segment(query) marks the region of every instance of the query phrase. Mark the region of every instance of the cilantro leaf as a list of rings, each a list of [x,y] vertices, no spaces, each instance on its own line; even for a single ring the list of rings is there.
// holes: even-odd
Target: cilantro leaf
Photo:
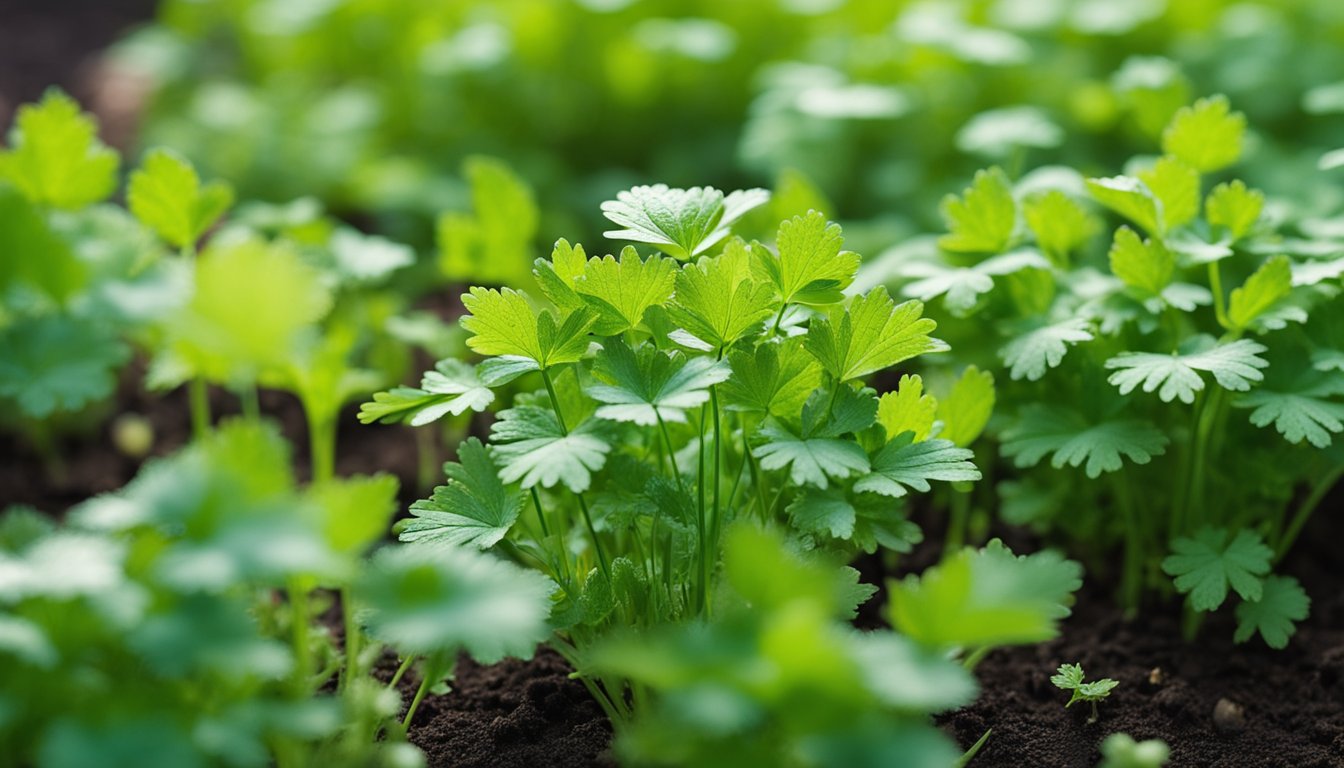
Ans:
[[[701,258],[698,262],[685,265],[676,276],[675,297],[669,309],[670,318],[684,330],[715,349],[722,349],[761,325],[771,314],[774,308],[774,292],[769,284],[753,279],[748,251],[740,240],[733,239],[719,256]]]
[[[994,277],[1016,273],[1029,268],[1045,269],[1051,265],[1040,253],[1030,249],[1023,249],[991,257],[971,267],[951,267],[935,261],[913,261],[899,268],[901,276],[917,279],[901,288],[903,294],[926,302],[940,295],[944,296],[944,304],[950,312],[963,316],[971,312],[982,294],[989,292],[994,286]]]
[[[115,190],[120,157],[97,139],[97,125],[92,117],[81,113],[76,102],[58,89],[50,89],[38,104],[21,106],[9,137],[10,150],[0,151],[0,179],[8,179],[32,202],[64,209],[77,209],[104,200]]]
[[[462,326],[473,335],[466,343],[476,352],[489,355],[519,356],[532,360],[542,369],[579,360],[588,349],[588,331],[596,319],[590,311],[581,309],[566,313],[559,321],[549,309],[535,313],[524,293],[506,287],[500,290],[475,287],[461,298],[469,314],[460,319]]]
[[[1273,551],[1263,543],[1259,535],[1248,529],[1240,529],[1234,535],[1226,529],[1204,527],[1191,538],[1182,536],[1171,543],[1173,553],[1162,561],[1162,570],[1174,578],[1174,584],[1178,592],[1189,595],[1193,607],[1198,611],[1214,611],[1225,601],[1229,584],[1244,600],[1259,601],[1263,594],[1263,577],[1269,573]]]
[[[890,584],[889,618],[896,630],[924,645],[934,647],[980,647],[1035,643],[1055,637],[1059,620],[1068,616],[1072,593],[1081,586],[1081,566],[1050,551],[1017,557],[996,538],[980,550],[964,549],[918,575]]]
[[[828,478],[842,479],[852,475],[867,473],[870,468],[868,457],[856,442],[832,437],[800,437],[778,419],[771,417],[765,421],[757,432],[757,438],[765,442],[752,450],[752,455],[758,458],[763,469],[774,470],[789,467],[791,479],[795,485],[805,486],[809,485],[824,489],[829,486]]]
[[[1140,179],[1129,176],[1116,176],[1108,178],[1090,178],[1086,180],[1087,188],[1096,200],[1108,208],[1133,222],[1152,235],[1162,235],[1165,231],[1160,218],[1160,205],[1153,191]]]
[[[1153,392],[1160,387],[1159,396],[1164,403],[1178,398],[1187,405],[1193,403],[1195,394],[1203,390],[1204,382],[1197,371],[1210,372],[1219,385],[1231,391],[1247,391],[1252,382],[1263,381],[1261,370],[1270,364],[1259,355],[1267,350],[1264,345],[1245,339],[1219,344],[1210,336],[1199,336],[1191,340],[1184,353],[1172,354],[1124,352],[1105,361],[1105,369],[1116,370],[1107,379],[1123,394],[1128,394],[1141,384],[1144,392]]]
[[[728,355],[733,374],[722,386],[721,393],[728,410],[763,413],[780,417],[791,417],[799,411],[808,398],[821,384],[823,372],[816,360],[803,349],[801,339],[793,338],[777,342],[762,343],[751,351],[735,350]]]
[[[960,447],[969,446],[982,432],[992,414],[996,399],[993,375],[990,371],[980,371],[975,365],[967,367],[948,395],[938,400],[936,416],[944,424],[938,436]]]
[[[398,506],[397,497],[399,483],[396,477],[388,474],[377,474],[370,476],[351,476],[330,479],[308,487],[308,495],[319,511],[318,522],[328,545],[338,552],[360,554],[382,539]]]
[[[522,283],[526,278],[533,251],[533,240],[538,230],[539,210],[531,190],[503,161],[485,156],[472,156],[463,161],[463,173],[470,187],[472,212],[445,212],[437,222],[438,265],[444,276],[455,281],[476,281],[497,285]]]
[[[130,178],[127,193],[127,203],[134,216],[173,246],[180,248],[195,244],[202,234],[216,222],[232,204],[234,197],[231,186],[218,180],[203,185],[191,164],[176,154],[164,149],[157,149],[150,152]]]
[[[923,303],[912,300],[895,306],[884,287],[880,286],[864,296],[857,297],[846,307],[833,309],[829,316],[814,320],[804,343],[806,349],[816,357],[825,370],[842,382],[849,381],[886,368],[923,353],[944,351],[948,349],[948,344],[927,335],[937,327],[932,319],[922,317]]]
[[[567,312],[582,308],[587,304],[575,289],[576,282],[586,271],[588,260],[583,246],[577,243],[571,246],[567,240],[561,238],[555,243],[550,260],[538,259],[534,262],[534,275],[543,294],[548,298],[560,309]]]
[[[574,290],[596,312],[597,318],[592,331],[601,337],[618,335],[640,324],[647,309],[664,304],[673,295],[676,267],[672,260],[657,256],[642,260],[633,246],[628,246],[621,251],[619,262],[609,255],[601,259],[594,258],[589,261],[582,276],[575,278]]]
[[[821,535],[840,540],[849,540],[853,536],[857,519],[857,511],[840,489],[831,489],[822,490],[809,488],[789,505],[786,510],[793,526],[802,532]]]
[[[1240,179],[1217,185],[1209,194],[1205,202],[1206,217],[1210,225],[1227,230],[1234,241],[1246,236],[1259,219],[1264,205],[1264,195],[1260,191],[1249,189]]]
[[[1171,157],[1163,157],[1158,159],[1152,168],[1139,172],[1138,177],[1147,187],[1158,202],[1159,221],[1163,232],[1168,232],[1190,222],[1199,212],[1200,179],[1197,172],[1179,160]]]
[[[498,475],[506,483],[520,482],[524,490],[539,485],[547,489],[561,483],[576,493],[583,493],[591,484],[591,473],[602,468],[612,446],[598,434],[597,422],[587,420],[567,434],[552,411],[532,406],[520,406],[501,412],[491,431],[492,453],[502,466]]]
[[[1301,378],[1293,383],[1290,391],[1260,388],[1233,401],[1236,407],[1253,409],[1249,418],[1256,427],[1265,427],[1272,422],[1279,433],[1291,443],[1298,444],[1305,440],[1317,448],[1325,449],[1332,444],[1332,434],[1344,433],[1344,405],[1326,398],[1344,394],[1344,383],[1335,375],[1316,373]]]
[[[1100,226],[1098,220],[1084,207],[1068,195],[1058,190],[1052,190],[1028,197],[1023,203],[1022,212],[1027,225],[1035,236],[1036,243],[1055,265],[1067,266],[1069,254],[1083,244],[1097,232]]]
[[[1057,674],[1050,677],[1051,683],[1062,690],[1072,691],[1072,696],[1067,704],[1066,708],[1079,701],[1095,702],[1105,698],[1120,684],[1117,680],[1105,678],[1090,682],[1085,682],[1083,668],[1077,664],[1064,664],[1059,667]]]
[[[1233,164],[1240,158],[1246,124],[1244,114],[1230,111],[1230,104],[1225,96],[1219,95],[1199,100],[1191,107],[1184,107],[1177,112],[1162,135],[1162,147],[1164,152],[1175,157],[1201,173],[1216,171]]]
[[[854,486],[856,492],[869,492],[895,498],[906,496],[908,486],[924,493],[930,490],[929,480],[961,482],[980,480],[981,474],[972,462],[973,453],[946,440],[938,439],[912,442],[910,432],[887,443],[872,459],[871,473],[859,479]]]
[[[1262,595],[1258,601],[1243,601],[1237,606],[1235,613],[1238,624],[1234,637],[1235,643],[1247,642],[1257,631],[1270,648],[1284,649],[1296,630],[1295,623],[1305,620],[1309,614],[1311,600],[1295,578],[1282,576],[1269,576],[1263,583]]]
[[[22,320],[0,331],[0,396],[15,400],[21,412],[32,419],[44,419],[57,411],[74,412],[111,396],[115,390],[117,370],[130,358],[130,350],[106,330],[94,323],[58,315]]]
[[[502,539],[519,516],[524,502],[523,495],[500,481],[495,464],[480,441],[471,437],[458,448],[458,462],[445,463],[443,469],[449,483],[435,488],[431,499],[415,501],[409,509],[413,517],[399,525],[399,539],[404,542],[417,542],[455,546],[472,546],[486,550]]]
[[[719,190],[709,187],[695,187],[688,189],[674,189],[662,184],[650,186],[639,186],[617,194],[617,200],[604,202],[601,207],[605,217],[626,229],[603,232],[605,237],[652,244],[675,258],[687,260],[709,249],[728,236],[731,225],[749,211],[765,203],[769,198],[769,193],[762,189],[736,191],[726,196]]]
[[[1068,351],[1069,345],[1093,340],[1091,325],[1087,319],[1075,317],[1049,325],[1041,326],[1020,335],[1001,348],[998,354],[1010,368],[1010,377],[1014,380],[1026,379],[1036,381],[1043,377],[1048,369],[1059,365]]]
[[[1150,296],[1160,296],[1171,283],[1175,273],[1176,262],[1174,256],[1159,240],[1141,240],[1138,234],[1125,225],[1116,232],[1109,256],[1111,271],[1127,285],[1137,289]]]
[[[1137,464],[1146,464],[1155,456],[1164,455],[1168,437],[1149,422],[1129,419],[1108,420],[1095,424],[1090,423],[1080,414],[1070,409],[1033,404],[1023,409],[1014,425],[1005,431],[1001,448],[1004,456],[1011,458],[1018,467],[1034,466],[1048,454],[1052,454],[1052,466],[1056,468],[1085,466],[1087,476],[1093,478],[1122,468],[1122,456]]]
[[[976,172],[972,185],[963,192],[962,196],[947,195],[941,203],[940,212],[949,229],[949,234],[939,238],[938,245],[947,251],[981,253],[999,253],[1005,250],[1012,241],[1016,226],[1016,206],[1013,198],[1011,182],[1000,168],[994,167]]]
[[[784,304],[826,305],[842,301],[844,289],[852,283],[860,263],[859,254],[842,250],[843,238],[839,225],[827,222],[825,215],[816,211],[781,222],[776,237],[778,257],[757,242],[752,244],[753,268],[760,279],[774,286]]]
[[[585,390],[588,395],[603,404],[595,411],[598,418],[636,423],[645,426],[655,425],[660,421],[685,422],[685,410],[702,405],[710,399],[709,388],[728,379],[731,372],[728,363],[705,357],[695,357],[688,360],[678,353],[668,354],[647,344],[634,351],[621,339],[611,339],[597,356],[592,374],[602,383],[590,386]]]
[[[934,397],[923,392],[923,381],[919,375],[902,375],[896,391],[884,393],[878,400],[877,421],[882,425],[889,441],[906,432],[912,433],[914,443],[926,439],[932,429],[938,404]]]
[[[1282,299],[1288,296],[1292,288],[1291,262],[1287,256],[1279,255],[1266,260],[1242,285],[1231,292],[1227,309],[1225,327],[1229,330],[1240,332],[1250,328],[1255,321],[1265,315]]]
[[[362,404],[358,417],[363,424],[378,422],[387,424],[405,422],[413,426],[420,426],[434,422],[448,414],[460,415],[468,410],[477,412],[484,411],[494,400],[494,393],[481,379],[476,368],[457,359],[445,359],[436,363],[435,370],[424,374],[420,388],[400,387],[374,394],[373,401]]]

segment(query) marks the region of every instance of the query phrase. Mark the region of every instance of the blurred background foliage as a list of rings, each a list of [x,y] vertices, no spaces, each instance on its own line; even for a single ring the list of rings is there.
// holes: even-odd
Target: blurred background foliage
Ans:
[[[337,215],[425,248],[433,242],[439,215],[450,210],[456,223],[437,226],[445,262],[471,263],[471,212],[503,185],[516,210],[498,226],[516,225],[502,252],[546,246],[558,233],[595,239],[598,202],[637,183],[775,187],[788,207],[820,207],[844,222],[852,247],[871,254],[911,233],[938,229],[937,202],[980,167],[998,163],[1013,177],[1025,168],[1067,163],[1085,174],[1110,172],[1136,153],[1149,152],[1174,110],[1199,96],[1223,92],[1256,130],[1239,175],[1273,195],[1284,192],[1327,211],[1336,207],[1340,188],[1313,171],[1322,152],[1340,146],[1344,93],[1344,4],[1333,0],[923,0],[457,0],[165,0],[154,23],[128,38],[114,52],[118,70],[144,76],[151,90],[138,140],[180,149],[207,175],[232,179],[241,198],[280,202],[315,194]]]

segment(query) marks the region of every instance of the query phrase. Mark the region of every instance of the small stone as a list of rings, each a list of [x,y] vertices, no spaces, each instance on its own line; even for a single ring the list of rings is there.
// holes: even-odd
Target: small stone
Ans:
[[[1147,679],[1149,685],[1156,687],[1162,685],[1166,680],[1166,673],[1159,667],[1155,667],[1149,671]]]
[[[1245,729],[1245,712],[1242,706],[1226,698],[1222,698],[1216,703],[1213,714],[1213,721],[1218,730],[1224,733],[1237,733]]]

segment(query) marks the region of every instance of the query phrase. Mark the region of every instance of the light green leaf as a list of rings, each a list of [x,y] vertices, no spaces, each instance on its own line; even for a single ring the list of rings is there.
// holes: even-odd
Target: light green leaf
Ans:
[[[906,432],[912,433],[914,443],[926,439],[932,429],[938,404],[934,397],[923,392],[923,381],[919,375],[902,375],[895,391],[885,393],[879,398],[877,420],[883,427],[889,441]]]
[[[1242,285],[1231,292],[1228,303],[1226,328],[1239,332],[1247,329],[1259,318],[1265,315],[1282,299],[1286,298],[1292,289],[1291,262],[1287,256],[1279,255],[1266,260]]]
[[[542,369],[579,360],[587,350],[589,329],[595,321],[594,313],[581,309],[566,313],[560,321],[550,310],[535,312],[524,293],[508,288],[498,290],[475,287],[461,298],[469,314],[460,319],[462,326],[472,334],[467,343],[476,352],[489,355],[519,356],[532,360]]]
[[[982,475],[970,460],[975,456],[971,451],[957,447],[947,440],[936,439],[913,443],[908,433],[889,442],[872,460],[871,473],[859,479],[854,486],[856,492],[869,492],[895,498],[906,495],[908,487],[924,493],[930,490],[929,481],[964,482],[979,480]]]
[[[588,262],[584,274],[574,280],[574,290],[598,315],[592,331],[599,336],[615,336],[639,325],[649,307],[662,305],[673,295],[676,267],[672,260],[657,256],[642,260],[633,246],[628,246],[621,251],[619,262],[609,255],[601,259],[593,258]]]
[[[911,300],[895,306],[884,287],[879,286],[868,294],[854,299],[847,307],[836,308],[826,317],[814,320],[804,343],[806,349],[814,355],[826,370],[843,383],[886,368],[921,354],[948,350],[948,344],[928,336],[937,326],[932,319],[922,317],[923,303]]]
[[[471,189],[472,212],[447,212],[438,219],[437,230],[440,271],[450,280],[479,282],[496,285],[520,285],[525,281],[533,256],[533,241],[538,229],[539,211],[531,189],[501,160],[483,156],[472,156],[463,162],[463,172]]]
[[[586,271],[588,260],[582,244],[571,244],[562,238],[555,243],[550,260],[536,259],[533,273],[542,292],[548,298],[560,309],[567,312],[582,308],[587,304],[575,289],[576,282]]]
[[[338,552],[358,555],[383,538],[398,507],[397,498],[399,482],[395,476],[387,474],[378,474],[370,476],[355,476],[330,479],[309,487],[307,492],[319,514],[317,521],[329,547]]]
[[[1111,271],[1127,285],[1137,289],[1150,296],[1160,296],[1171,283],[1174,276],[1176,263],[1174,255],[1159,241],[1153,239],[1141,240],[1138,234],[1125,225],[1117,230],[1109,255]]]
[[[1119,681],[1105,678],[1090,682],[1085,682],[1083,668],[1077,664],[1063,664],[1059,668],[1057,673],[1050,678],[1052,684],[1063,690],[1072,691],[1072,696],[1066,704],[1066,708],[1079,701],[1092,702],[1101,701],[1108,697],[1111,691],[1119,685]]]
[[[1013,198],[1011,183],[1001,169],[995,167],[976,172],[972,185],[963,192],[962,196],[947,195],[941,203],[940,212],[950,232],[939,239],[939,246],[947,251],[981,253],[1001,253],[1011,244],[1016,227],[1016,206]]]
[[[1090,178],[1086,180],[1087,187],[1095,199],[1110,209],[1133,222],[1150,234],[1159,236],[1165,233],[1160,220],[1160,204],[1152,191],[1142,180],[1128,176],[1117,176],[1108,178]]]
[[[938,400],[936,416],[944,424],[938,436],[960,447],[967,447],[979,437],[992,414],[996,398],[993,375],[990,371],[980,371],[975,365],[967,367],[948,395]]]
[[[492,427],[491,438],[493,454],[501,465],[499,476],[506,483],[520,482],[524,490],[539,485],[547,489],[561,483],[576,493],[583,493],[591,484],[591,473],[603,468],[611,445],[598,434],[597,422],[588,419],[567,433],[551,411],[531,406],[521,406],[501,412]]]
[[[21,106],[8,138],[10,149],[0,152],[0,179],[8,179],[32,202],[64,209],[78,209],[105,199],[115,190],[120,159],[116,152],[97,140],[97,124],[91,116],[81,113],[77,103],[58,89],[50,89],[40,103]]]
[[[858,254],[842,250],[843,240],[840,225],[827,222],[823,213],[810,211],[804,215],[781,222],[776,237],[778,258],[758,242],[752,245],[753,267],[760,280],[774,286],[784,304],[826,305],[842,301],[844,289],[852,283],[860,262]]]
[[[1014,380],[1026,379],[1034,382],[1043,377],[1048,369],[1058,366],[1062,361],[1070,345],[1090,341],[1094,338],[1091,329],[1091,323],[1085,318],[1075,317],[1031,330],[1018,336],[1000,349],[999,355],[1010,368],[1010,377]]]
[[[777,342],[762,343],[751,351],[735,350],[728,355],[733,375],[722,385],[721,394],[729,410],[763,413],[779,417],[792,417],[798,414],[808,398],[821,384],[823,372],[816,360],[802,348],[802,339],[792,338]]]
[[[913,261],[899,268],[901,276],[917,279],[902,288],[902,294],[926,302],[940,295],[944,295],[944,304],[950,312],[960,316],[970,313],[975,307],[981,295],[990,291],[994,286],[994,277],[1017,273],[1027,269],[1049,269],[1050,263],[1038,252],[1029,248],[993,256],[971,267],[952,267],[933,261]]]
[[[1239,179],[1216,186],[1209,194],[1205,202],[1206,217],[1210,226],[1226,229],[1234,241],[1248,234],[1259,219],[1264,206],[1264,195],[1260,191],[1250,189]]]
[[[597,356],[592,375],[602,383],[589,386],[585,393],[602,404],[596,411],[596,417],[650,426],[663,422],[685,422],[685,410],[702,405],[710,400],[710,387],[728,380],[731,370],[727,362],[714,360],[708,357],[695,357],[688,360],[678,353],[668,354],[646,343],[633,351],[623,340],[611,339]]]
[[[1138,742],[1126,733],[1114,733],[1103,740],[1100,748],[1104,759],[1097,768],[1162,768],[1166,765],[1170,755],[1170,749],[1166,743],[1159,739],[1152,739]]]
[[[1179,398],[1183,403],[1192,404],[1196,393],[1203,390],[1205,384],[1198,371],[1210,372],[1222,388],[1237,392],[1249,390],[1252,382],[1261,382],[1265,376],[1260,371],[1270,364],[1259,355],[1267,350],[1264,345],[1244,339],[1219,344],[1210,336],[1200,336],[1192,339],[1180,354],[1142,353],[1124,352],[1105,361],[1105,369],[1116,371],[1107,380],[1126,396],[1141,384],[1144,392],[1157,391],[1163,403]]]
[[[551,634],[545,619],[549,616],[554,583],[539,574],[462,547],[432,547],[404,545],[386,547],[374,556],[354,589],[366,611],[363,618],[371,636],[393,647],[402,655],[466,652],[481,663],[494,663],[507,656],[531,657],[536,645]]]
[[[736,191],[726,196],[717,189],[706,187],[675,189],[660,184],[651,186],[641,186],[619,193],[616,200],[604,202],[601,207],[605,217],[626,229],[603,232],[605,237],[653,244],[675,258],[686,260],[698,255],[720,242],[729,235],[731,225],[749,211],[769,201],[769,193],[762,189]]]
[[[457,416],[469,410],[477,412],[484,411],[494,400],[494,394],[481,379],[477,370],[465,362],[450,358],[437,362],[435,370],[424,374],[420,388],[398,387],[390,391],[376,393],[372,402],[362,403],[358,417],[362,424],[407,422],[412,426],[422,426],[433,422],[449,414]]]
[[[1171,543],[1173,553],[1162,561],[1162,570],[1174,578],[1174,584],[1178,592],[1189,595],[1192,607],[1198,611],[1214,611],[1226,600],[1229,585],[1245,600],[1255,602],[1263,597],[1263,578],[1269,573],[1273,551],[1263,543],[1259,535],[1248,529],[1238,530],[1234,535],[1226,529],[1204,527],[1191,538],[1178,538]]]
[[[524,503],[522,494],[500,482],[496,466],[479,440],[471,437],[459,446],[458,461],[445,463],[443,469],[449,483],[435,488],[430,499],[416,501],[409,509],[414,517],[399,525],[400,541],[451,546],[471,546],[486,550],[499,542],[518,518]]]
[[[1100,228],[1100,222],[1084,206],[1060,190],[1051,190],[1028,197],[1023,204],[1023,215],[1027,225],[1032,231],[1041,250],[1048,255],[1053,263],[1060,266],[1067,266],[1069,259],[1069,254],[1089,240]]]
[[[841,479],[854,475],[866,473],[870,468],[868,457],[856,442],[832,437],[798,437],[784,423],[772,417],[767,419],[755,436],[764,443],[753,449],[752,454],[759,459],[762,468],[771,471],[789,467],[792,481],[797,486],[813,486],[823,489],[829,487],[828,478]]]
[[[175,153],[164,149],[155,149],[146,156],[139,169],[131,174],[127,192],[127,206],[137,218],[171,245],[180,248],[194,245],[204,232],[210,228],[232,204],[234,197],[231,187],[222,181],[213,181],[204,185],[190,163]]]
[[[1106,472],[1118,471],[1123,465],[1122,457],[1136,464],[1146,464],[1155,456],[1163,455],[1169,438],[1147,421],[1116,419],[1094,424],[1089,422],[1080,414],[1064,407],[1033,404],[1024,408],[1017,422],[1003,434],[1002,453],[1020,467],[1034,466],[1048,454],[1052,454],[1052,466],[1056,468],[1085,466],[1088,477],[1095,478]]]
[[[1138,177],[1152,193],[1159,203],[1159,219],[1163,232],[1168,232],[1190,222],[1199,212],[1200,196],[1200,182],[1198,173],[1180,161],[1170,157],[1163,157],[1158,159],[1152,168],[1138,173]]]
[[[341,228],[332,235],[329,245],[336,269],[344,279],[355,284],[377,283],[388,277],[391,273],[415,263],[416,257],[413,248],[377,235],[365,235],[353,229]]]
[[[20,321],[0,330],[0,396],[14,400],[22,414],[32,419],[44,419],[56,412],[75,412],[111,396],[116,388],[117,371],[130,359],[130,350],[112,334],[96,324],[59,315],[47,315]]]
[[[1247,642],[1257,631],[1269,647],[1280,650],[1286,647],[1296,628],[1295,624],[1306,619],[1309,614],[1311,600],[1295,578],[1282,576],[1270,576],[1263,582],[1262,595],[1258,601],[1244,601],[1237,606],[1235,613],[1238,623],[1234,638],[1237,643]]]
[[[1199,100],[1192,106],[1180,109],[1162,135],[1162,148],[1165,153],[1174,156],[1198,172],[1205,173],[1219,170],[1235,163],[1241,155],[1246,124],[1245,116],[1238,112],[1231,112],[1226,96],[1219,95]]]
[[[1291,443],[1298,444],[1305,440],[1317,448],[1324,449],[1332,444],[1332,434],[1344,433],[1344,404],[1327,399],[1344,393],[1344,384],[1337,374],[1316,374],[1295,382],[1290,392],[1261,388],[1237,399],[1233,404],[1240,408],[1251,408],[1250,421],[1258,427],[1266,427],[1272,422],[1279,433]]]
[[[685,265],[677,274],[675,296],[669,310],[670,319],[682,329],[716,349],[722,349],[762,325],[775,309],[775,296],[771,286],[752,278],[749,252],[739,239],[730,240],[719,257],[705,257],[692,264]]]

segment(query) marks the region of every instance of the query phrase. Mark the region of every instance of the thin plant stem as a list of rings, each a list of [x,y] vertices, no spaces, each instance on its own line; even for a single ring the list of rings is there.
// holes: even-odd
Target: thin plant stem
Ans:
[[[675,458],[675,450],[671,441],[669,431],[665,422],[661,415],[655,408],[655,413],[660,429],[674,477],[679,488],[684,494],[686,490],[683,479]]]
[[[970,511],[970,497],[969,493],[959,491],[953,488],[947,489],[951,496],[949,507],[949,523],[944,546],[944,555],[951,554],[961,549],[966,541],[966,534]]]
[[[401,663],[386,688],[395,688],[405,674],[413,664],[417,657],[413,654],[407,656]]]
[[[708,599],[708,538],[706,508],[705,467],[705,430],[708,405],[702,407],[698,435],[697,480],[697,515],[698,557],[697,602],[700,613],[706,612]]]
[[[204,379],[198,377],[192,379],[188,386],[193,437],[198,440],[206,436],[210,430],[211,418],[207,384]]]
[[[1127,616],[1133,616],[1137,611],[1141,597],[1144,555],[1143,548],[1143,534],[1127,480],[1126,474],[1123,470],[1112,474],[1115,499],[1121,511],[1125,529],[1125,541],[1124,572],[1122,580],[1122,604]]]
[[[1294,544],[1306,524],[1317,507],[1344,475],[1344,464],[1329,473],[1314,485],[1311,492],[1298,508],[1285,531],[1276,544],[1275,562],[1282,560]]]
[[[360,674],[359,656],[361,649],[361,639],[360,629],[356,620],[356,610],[352,590],[346,585],[340,589],[341,602],[345,635],[345,648],[346,664],[344,676],[341,678],[339,686],[341,690],[346,690]]]
[[[575,492],[574,495],[580,507],[585,524],[592,539],[601,570],[604,576],[610,580],[610,572],[609,563],[600,539],[593,524],[590,511],[585,499],[582,494]],[[561,409],[558,397],[548,370],[543,367],[541,374],[554,412],[563,435],[569,435],[569,430]]]

